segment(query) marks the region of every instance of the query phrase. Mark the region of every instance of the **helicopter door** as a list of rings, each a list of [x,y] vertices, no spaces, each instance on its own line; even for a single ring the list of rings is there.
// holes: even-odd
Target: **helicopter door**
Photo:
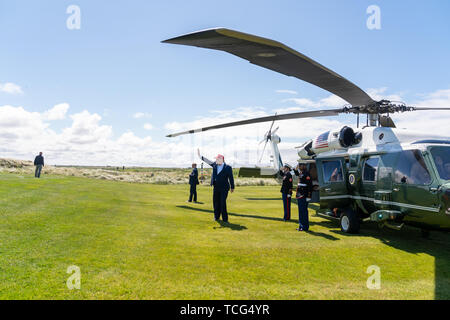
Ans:
[[[346,170],[346,163],[344,158],[333,158],[331,159],[321,159],[316,161],[318,175],[320,186],[320,200],[321,208],[324,209],[344,208],[349,205],[350,201],[349,193],[347,187],[347,183],[346,179],[347,175]]]
[[[378,156],[373,156],[363,159],[364,164],[362,170],[362,181],[361,186],[359,191],[364,208],[370,213],[376,211],[376,208],[374,202],[375,194],[377,191],[377,179],[378,169],[380,161],[380,157]]]
[[[392,206],[396,209],[406,214],[405,220],[422,223],[429,221],[430,214],[439,212],[439,201],[437,193],[433,189],[434,186],[432,177],[428,169],[424,158],[421,151],[417,150],[405,150],[400,153],[394,172],[394,178],[392,200]]]
[[[315,162],[310,162],[312,163],[308,163],[308,170],[310,175],[312,179],[313,190],[312,193],[311,203],[320,203],[319,183],[318,178],[317,167]]]

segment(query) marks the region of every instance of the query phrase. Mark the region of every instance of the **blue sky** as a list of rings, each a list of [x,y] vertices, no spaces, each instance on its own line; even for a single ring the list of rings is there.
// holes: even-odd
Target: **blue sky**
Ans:
[[[303,98],[315,101],[331,96],[326,92],[301,81],[260,68],[227,54],[195,48],[162,44],[161,40],[197,30],[219,26],[254,34],[280,41],[316,60],[367,90],[371,88],[381,90],[383,95],[399,96],[408,103],[425,100],[434,93],[450,89],[450,32],[450,1],[365,1],[361,0],[347,1],[170,1],[4,1],[0,2],[0,38],[2,45],[0,52],[0,84],[11,83],[20,86],[22,94],[0,93],[0,106],[22,107],[28,112],[42,113],[63,102],[70,106],[65,117],[44,124],[58,135],[73,124],[72,115],[86,112],[101,116],[95,125],[110,127],[110,141],[132,132],[135,137],[157,143],[159,148],[168,141],[164,136],[170,132],[167,122],[185,123],[210,116],[213,110],[225,111],[240,108],[261,108],[270,114],[273,109],[295,107],[296,102],[287,98]],[[374,4],[381,8],[381,30],[370,30],[366,27],[367,7]],[[67,15],[66,10],[69,5],[78,5],[81,10],[81,30],[69,30],[66,26]],[[22,153],[12,149],[4,149],[5,154],[18,157],[32,155],[37,150],[27,150]],[[72,154],[62,155],[55,151],[55,162],[74,162]],[[161,165],[160,160],[151,161],[129,159],[132,164]],[[297,95],[277,93],[276,90],[294,90]],[[137,113],[147,113],[152,115],[136,119],[132,116]],[[89,162],[100,162],[105,159],[93,157]],[[144,124],[150,124],[154,130],[144,130]]]

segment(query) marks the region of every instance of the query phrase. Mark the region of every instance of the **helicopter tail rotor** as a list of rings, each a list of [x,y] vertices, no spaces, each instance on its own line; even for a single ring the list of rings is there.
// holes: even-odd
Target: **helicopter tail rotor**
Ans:
[[[275,132],[278,131],[279,127],[272,132],[272,129],[275,123],[275,120],[273,120],[268,132],[266,133],[264,138],[260,143],[260,144],[264,142],[265,142],[265,144],[259,160],[259,162],[260,164],[264,155],[264,153],[266,149],[268,142],[272,140],[272,137]],[[277,115],[276,113],[275,116]]]

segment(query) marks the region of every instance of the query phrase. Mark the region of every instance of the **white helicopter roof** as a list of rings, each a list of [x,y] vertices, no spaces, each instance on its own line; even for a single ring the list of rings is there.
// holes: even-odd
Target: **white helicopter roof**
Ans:
[[[442,143],[444,140],[450,142],[450,138],[445,136],[435,135],[427,133],[426,134],[411,130],[385,127],[366,127],[356,131],[362,133],[362,139],[360,143],[345,149],[336,149],[318,154],[316,158],[339,157],[345,157],[354,154],[378,154],[390,151],[396,151],[412,149],[417,149],[424,150],[428,147],[430,143]]]

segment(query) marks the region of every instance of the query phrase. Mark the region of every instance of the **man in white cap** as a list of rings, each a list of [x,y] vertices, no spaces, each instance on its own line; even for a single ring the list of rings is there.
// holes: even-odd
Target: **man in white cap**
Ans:
[[[201,160],[208,164],[213,168],[213,172],[211,178],[211,186],[214,186],[213,193],[213,202],[215,221],[219,220],[221,215],[224,222],[228,223],[228,216],[226,204],[228,193],[230,190],[232,194],[235,188],[234,181],[233,172],[231,166],[227,165],[224,160],[224,156],[219,154],[216,158],[215,163],[202,156],[201,155],[200,150],[198,150],[198,154]]]

